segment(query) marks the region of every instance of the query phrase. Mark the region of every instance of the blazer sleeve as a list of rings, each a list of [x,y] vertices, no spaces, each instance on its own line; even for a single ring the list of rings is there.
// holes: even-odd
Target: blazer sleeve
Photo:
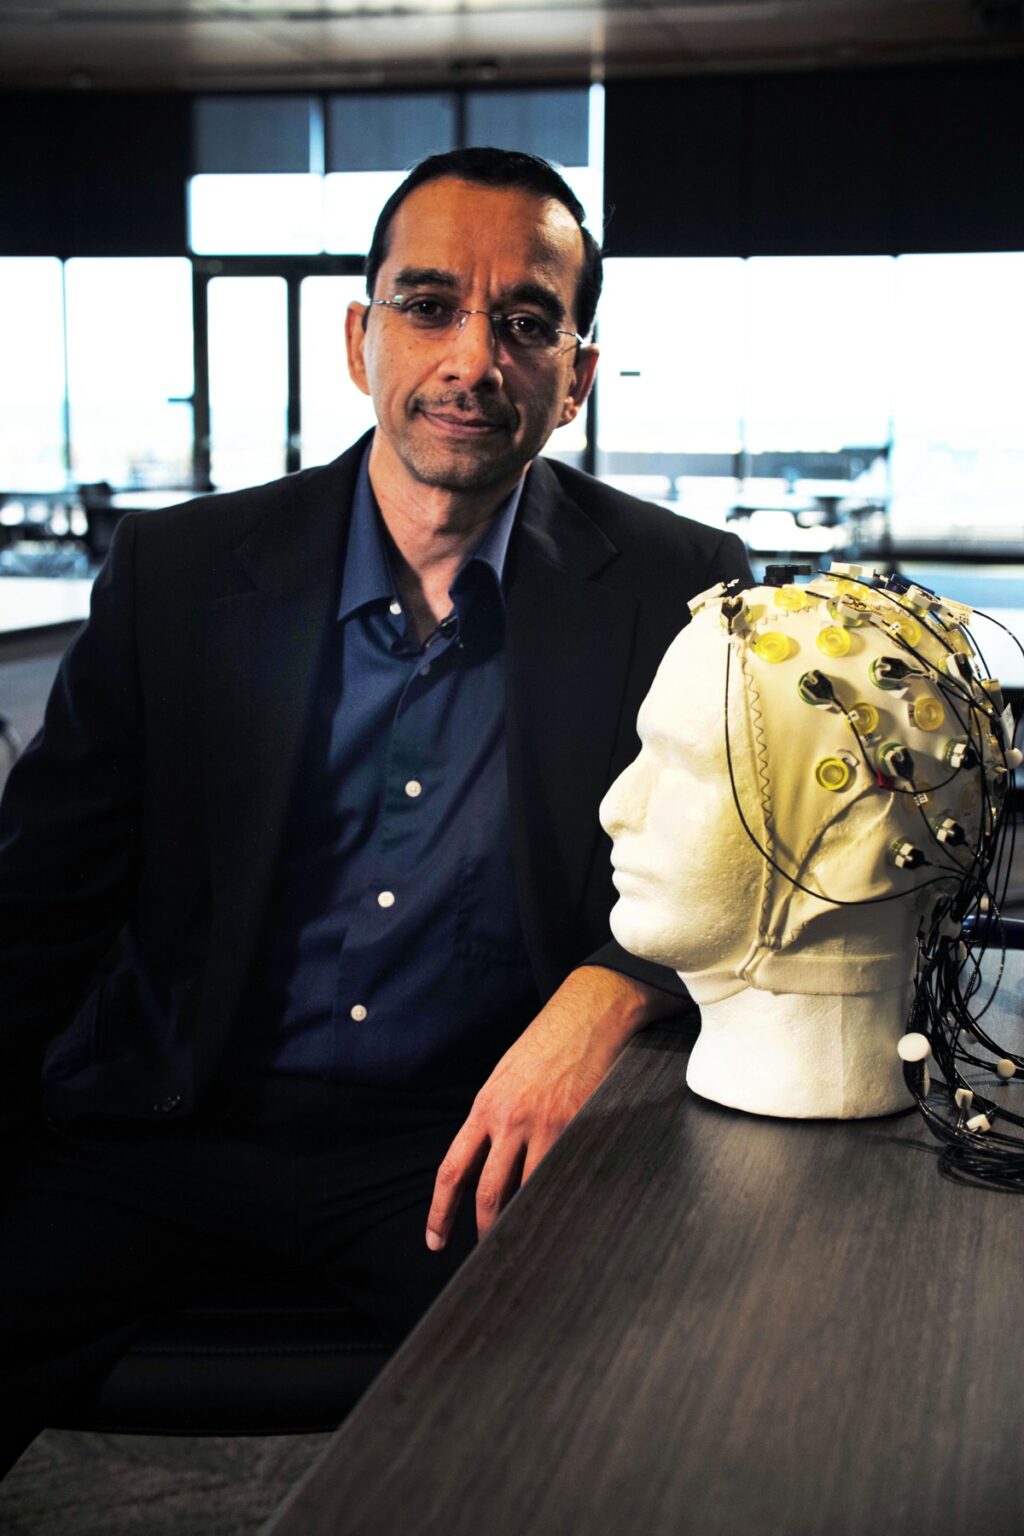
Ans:
[[[0,810],[0,1094],[0,1112],[36,1084],[46,1042],[65,1025],[100,960],[131,913],[137,881],[143,747],[143,712],[135,663],[134,600],[135,519],[128,517],[120,523],[108,558],[93,587],[90,618],[66,651],[47,704],[43,727],[13,767]]]

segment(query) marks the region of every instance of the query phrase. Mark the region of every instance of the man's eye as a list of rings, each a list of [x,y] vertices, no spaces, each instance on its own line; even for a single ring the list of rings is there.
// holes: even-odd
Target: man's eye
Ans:
[[[401,313],[416,323],[425,327],[436,327],[448,324],[453,312],[452,307],[434,298],[409,299],[403,304]]]
[[[505,317],[504,326],[510,339],[523,345],[534,346],[548,344],[552,340],[553,330],[546,320],[528,313],[515,313]]]

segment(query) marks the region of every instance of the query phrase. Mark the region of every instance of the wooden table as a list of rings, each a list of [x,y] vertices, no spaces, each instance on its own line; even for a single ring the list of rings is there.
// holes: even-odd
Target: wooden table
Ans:
[[[684,1088],[687,1037],[662,1027],[641,1035],[331,1442],[317,1465],[266,1529],[266,1536],[881,1536],[1020,1536],[1024,1528],[1024,1416],[1020,1326],[1024,1280],[1023,1203],[1012,1195],[954,1185],[937,1173],[934,1143],[915,1114],[860,1123],[778,1122],[724,1110],[696,1098]],[[1002,1006],[1021,1010],[1020,975],[1001,995]],[[1024,1104],[1024,1085],[1013,1084],[1014,1108]]]

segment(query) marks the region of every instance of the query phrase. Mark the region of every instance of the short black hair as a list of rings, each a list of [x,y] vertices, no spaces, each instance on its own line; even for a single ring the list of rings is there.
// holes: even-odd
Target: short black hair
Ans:
[[[575,296],[575,327],[583,337],[592,329],[603,278],[601,247],[584,225],[585,213],[582,205],[560,174],[544,159],[522,152],[486,146],[460,149],[430,156],[417,163],[384,205],[379,215],[365,263],[365,274],[369,298],[373,298],[377,275],[388,254],[391,225],[398,208],[415,189],[429,182],[449,177],[496,188],[520,188],[560,202],[572,214],[583,236],[584,258]]]

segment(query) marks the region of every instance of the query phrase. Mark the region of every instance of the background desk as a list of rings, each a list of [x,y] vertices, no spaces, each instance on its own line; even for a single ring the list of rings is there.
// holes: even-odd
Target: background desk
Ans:
[[[964,1536],[1020,1536],[1024,1523],[1020,1312],[1024,1206],[1019,1197],[955,1185],[938,1176],[932,1141],[914,1115],[860,1123],[778,1123],[711,1107],[684,1090],[687,1039],[662,1027],[640,1037],[332,1441],[322,1460],[267,1529],[274,1536],[738,1536]],[[1022,1007],[1019,981],[1002,994],[1003,1007]],[[1024,1101],[1024,1084],[1004,1090]]]

